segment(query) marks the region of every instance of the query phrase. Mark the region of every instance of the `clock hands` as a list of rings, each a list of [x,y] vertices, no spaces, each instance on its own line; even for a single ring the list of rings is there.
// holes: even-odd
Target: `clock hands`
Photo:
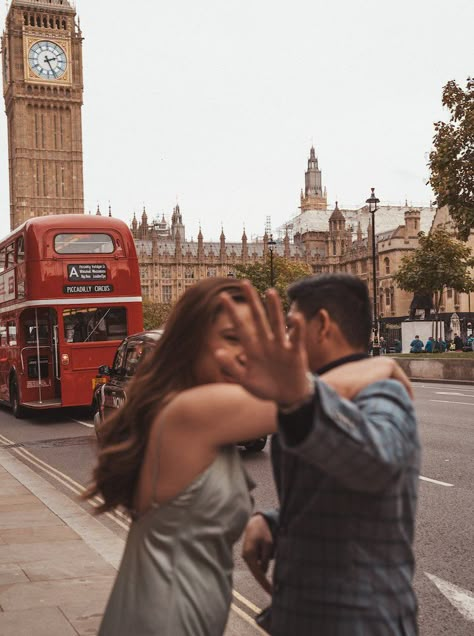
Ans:
[[[45,57],[44,60],[50,67],[53,74],[55,73],[55,72],[51,64],[52,61],[56,61],[57,63],[57,59],[53,57],[51,58]]]

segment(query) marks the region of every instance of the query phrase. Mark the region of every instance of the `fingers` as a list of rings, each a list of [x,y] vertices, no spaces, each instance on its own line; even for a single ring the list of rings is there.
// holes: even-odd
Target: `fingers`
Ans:
[[[269,579],[267,578],[266,573],[268,569],[269,557],[265,560],[259,559],[258,551],[254,550],[244,550],[243,557],[249,569],[256,580],[268,594],[272,594],[272,585]]]
[[[266,313],[260,298],[256,290],[249,281],[244,281],[243,286],[243,291],[249,306],[253,318],[256,331],[256,335],[260,343],[261,342],[271,340],[274,338],[267,318]]]
[[[274,289],[270,289],[266,295],[268,320],[276,342],[280,345],[286,345],[288,341],[287,339],[286,326],[282,304],[278,292]]]

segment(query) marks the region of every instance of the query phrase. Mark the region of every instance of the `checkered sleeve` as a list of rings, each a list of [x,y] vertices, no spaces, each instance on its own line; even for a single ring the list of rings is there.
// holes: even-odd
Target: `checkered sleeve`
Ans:
[[[282,446],[306,462],[316,466],[352,490],[368,492],[379,492],[404,469],[418,450],[415,414],[410,398],[400,383],[392,380],[385,380],[372,384],[359,394],[353,402],[343,399],[320,379],[317,379],[313,408],[305,417],[312,417],[312,426],[306,438],[300,444],[292,445],[285,433],[289,424],[288,420],[280,429]],[[295,427],[297,423],[298,414],[295,414]]]

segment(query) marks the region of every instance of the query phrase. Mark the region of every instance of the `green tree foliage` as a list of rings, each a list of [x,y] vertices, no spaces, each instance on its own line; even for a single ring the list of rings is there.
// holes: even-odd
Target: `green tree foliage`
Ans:
[[[297,262],[275,255],[273,256],[274,286],[280,296],[285,307],[287,306],[286,290],[289,285],[298,279],[312,274],[312,270],[310,266],[301,262]],[[235,271],[237,279],[248,279],[258,291],[262,297],[270,286],[270,257],[268,257],[265,262],[260,262],[236,266]]]
[[[160,328],[164,325],[172,309],[172,304],[164,303],[157,303],[146,300],[143,303],[144,326],[145,330]]]
[[[431,173],[429,182],[437,198],[437,205],[441,207],[447,205],[458,232],[458,236],[463,242],[467,240],[474,225],[474,79],[468,78],[465,91],[454,81],[449,81],[443,89],[442,103],[450,112],[450,119],[449,123],[441,122],[435,123],[434,148],[430,154],[429,165]]]
[[[422,231],[419,235],[419,247],[409,255],[404,257],[401,265],[393,280],[402,289],[409,292],[430,294],[434,295],[434,304],[436,315],[438,315],[444,288],[451,288],[458,292],[467,292],[474,289],[474,280],[469,268],[474,266],[474,260],[470,247],[455,239],[446,228],[439,226],[426,235]]]

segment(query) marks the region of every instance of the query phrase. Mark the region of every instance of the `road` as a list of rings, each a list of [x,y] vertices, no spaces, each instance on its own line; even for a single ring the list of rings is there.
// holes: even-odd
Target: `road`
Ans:
[[[419,383],[414,385],[423,449],[423,459],[416,541],[417,568],[415,583],[420,603],[420,624],[422,636],[467,636],[474,633],[474,450],[474,386]],[[0,408],[0,443],[75,501],[90,477],[95,455],[95,437],[91,422],[86,413],[76,410],[55,412],[20,421],[14,419],[8,410]],[[237,546],[234,603],[227,636],[250,636],[259,632],[252,624],[252,616],[268,603],[268,598],[251,579],[240,557],[240,546]],[[245,465],[257,484],[254,494],[257,508],[271,507],[277,502],[271,474],[268,448],[260,454],[243,454]],[[127,536],[125,520],[106,517],[101,521],[122,537]],[[89,510],[88,504],[81,504]]]

